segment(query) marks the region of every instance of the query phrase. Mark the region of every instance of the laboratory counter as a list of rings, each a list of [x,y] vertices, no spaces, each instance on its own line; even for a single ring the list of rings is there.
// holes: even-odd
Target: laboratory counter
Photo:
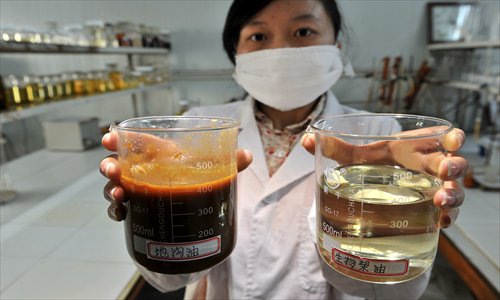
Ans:
[[[0,299],[127,299],[140,277],[126,250],[123,225],[108,218],[102,192],[106,180],[98,171],[99,161],[110,153],[100,147],[88,151],[71,153],[42,150],[2,165],[2,175],[7,177],[19,194],[17,199],[0,206],[1,225],[0,230],[1,252]],[[441,231],[440,250],[447,258],[458,262],[456,269],[459,275],[463,267],[460,263],[467,263],[471,269],[473,282],[466,276],[465,281],[470,285],[478,284],[476,280],[498,295],[500,250],[498,233],[500,226],[500,205],[499,192],[476,189],[466,189],[466,200],[461,209],[458,221],[451,228]]]

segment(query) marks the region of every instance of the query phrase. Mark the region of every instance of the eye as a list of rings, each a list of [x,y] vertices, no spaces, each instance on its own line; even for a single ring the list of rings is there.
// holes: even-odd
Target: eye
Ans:
[[[258,42],[266,40],[267,38],[264,34],[260,33],[255,33],[257,34],[253,34],[250,38],[253,42],[254,41]]]
[[[301,37],[305,37],[310,35],[314,33],[311,29],[305,28],[300,28],[302,29],[298,29],[295,33],[295,36]]]

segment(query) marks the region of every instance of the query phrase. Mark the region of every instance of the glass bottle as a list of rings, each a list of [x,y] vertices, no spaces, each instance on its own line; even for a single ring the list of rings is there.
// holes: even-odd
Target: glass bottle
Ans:
[[[103,71],[99,70],[93,70],[92,73],[94,81],[94,90],[98,93],[102,93],[107,91],[105,75],[104,75]]]
[[[44,86],[39,76],[34,76],[33,74],[32,78],[34,93],[34,101],[37,102],[43,102],[45,99],[46,98]]]
[[[4,81],[1,75],[0,76],[0,111],[6,110],[7,108],[6,94],[6,90],[4,86]]]
[[[65,26],[65,37],[64,44],[69,45],[85,47],[91,46],[91,38],[88,34],[87,32],[82,25],[78,24],[74,24],[74,25]]]
[[[95,20],[91,21],[86,22],[84,27],[87,34],[90,40],[90,46],[99,47],[107,47],[107,39],[105,35],[105,25],[103,21],[99,20]]]
[[[110,73],[107,69],[106,71],[103,71],[104,78],[106,87],[106,91],[115,91],[116,89],[116,88],[112,79],[111,78]]]
[[[72,76],[73,86],[74,90],[73,91],[74,96],[80,96],[85,94],[85,79],[82,73],[80,72],[73,72],[71,76]]]
[[[74,81],[74,73],[72,72],[68,72],[64,73],[58,78],[62,87],[62,97],[67,98],[75,96]]]
[[[62,76],[57,74],[53,75],[52,75],[50,79],[51,79],[52,85],[54,89],[54,99],[61,99],[65,97],[65,90],[64,85],[65,87],[65,82],[62,80]]]
[[[21,91],[21,98],[24,98],[23,104],[26,103],[34,103],[36,97],[35,93],[37,89],[34,84],[30,75],[24,75],[23,78],[24,87]]]
[[[149,47],[157,48],[161,48],[160,37],[160,29],[157,27],[149,27],[151,38],[151,46]]]
[[[123,73],[119,70],[118,69],[116,64],[108,64],[107,67],[108,71],[108,75],[112,82],[115,90],[119,90],[127,88],[127,86],[124,80]]]
[[[130,22],[118,22],[115,27],[115,35],[120,47],[131,47],[132,45],[132,41],[130,33]]]
[[[55,91],[53,83],[51,79],[50,75],[44,75],[41,80],[43,84],[45,96],[45,100],[51,100],[55,99]]]
[[[170,32],[167,30],[160,30],[158,35],[160,47],[166,49],[170,50],[171,48],[170,36]]]
[[[116,37],[116,29],[114,25],[110,23],[106,23],[104,27],[105,39],[106,37],[107,43],[107,47],[119,47],[119,43]]]
[[[11,107],[22,104],[21,91],[20,92],[21,87],[21,83],[15,75],[7,75],[3,80],[4,84],[5,94],[6,106]]]

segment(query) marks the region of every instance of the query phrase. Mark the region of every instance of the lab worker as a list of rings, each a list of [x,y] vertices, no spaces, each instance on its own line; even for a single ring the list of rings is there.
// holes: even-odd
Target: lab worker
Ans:
[[[240,121],[239,145],[238,160],[240,172],[238,176],[238,228],[237,243],[231,255],[222,263],[208,270],[192,274],[170,275],[156,273],[136,265],[144,278],[160,291],[167,292],[187,286],[186,298],[207,299],[416,299],[422,295],[429,281],[430,270],[415,279],[403,283],[387,285],[361,282],[337,273],[318,256],[315,243],[315,193],[314,156],[310,154],[314,149],[314,139],[304,133],[308,125],[324,117],[358,112],[353,109],[340,104],[330,89],[341,76],[345,68],[339,49],[334,45],[341,25],[339,11],[334,0],[293,0],[257,1],[235,0],[230,8],[224,32],[225,49],[235,66],[234,79],[249,94],[244,100],[228,104],[195,108],[186,113],[190,115],[231,117]],[[436,206],[445,203],[441,223],[445,228],[455,220],[464,193],[453,181],[467,166],[466,161],[458,157],[443,158],[436,172],[447,183],[434,199]],[[111,181],[105,188],[105,197],[112,202],[108,210],[110,217],[116,220],[123,219],[121,202],[127,198],[119,184],[119,166],[112,156],[101,161],[100,170]],[[447,149],[455,152],[463,142],[463,131],[456,130],[449,134]],[[103,138],[103,144],[112,151],[116,151],[116,134],[110,133]]]

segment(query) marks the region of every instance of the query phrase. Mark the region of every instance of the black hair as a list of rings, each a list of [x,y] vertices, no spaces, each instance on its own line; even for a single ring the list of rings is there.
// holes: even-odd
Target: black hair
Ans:
[[[229,10],[223,32],[223,45],[227,55],[231,62],[235,64],[236,49],[239,39],[241,29],[257,14],[267,6],[274,0],[234,0]],[[323,5],[326,12],[330,18],[333,25],[335,41],[336,41],[341,30],[342,18],[336,2],[335,0],[319,0]]]

